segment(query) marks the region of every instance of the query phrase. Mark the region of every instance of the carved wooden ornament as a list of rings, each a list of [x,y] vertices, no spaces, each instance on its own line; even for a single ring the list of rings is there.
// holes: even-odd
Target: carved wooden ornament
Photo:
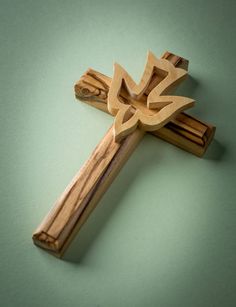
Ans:
[[[174,117],[178,113],[194,105],[194,100],[190,98],[178,96],[168,95],[180,82],[184,80],[187,75],[187,71],[183,69],[175,67],[172,63],[165,59],[158,59],[149,51],[145,68],[143,75],[139,84],[137,85],[126,71],[117,63],[114,64],[114,74],[108,96],[108,109],[111,114],[115,116],[114,131],[116,141],[119,141],[126,136],[135,130],[137,126],[146,131],[155,131],[162,127]],[[121,91],[126,91],[128,94],[128,98],[125,102],[120,95]],[[153,79],[153,75],[155,75],[155,79],[154,88],[151,82]],[[145,93],[148,89],[148,95]]]
[[[215,127],[192,117],[182,111],[192,106],[195,100],[189,98],[171,95],[174,89],[187,75],[188,61],[180,57],[167,52],[159,60],[149,51],[144,73],[138,86],[120,65],[115,64],[113,79],[91,69],[86,72],[75,86],[76,97],[98,108],[115,116],[114,123],[77,174],[56,202],[54,206],[33,234],[33,243],[61,258],[68,246],[96,206],[99,201],[143,137],[146,131],[198,156],[202,156],[214,136]]]

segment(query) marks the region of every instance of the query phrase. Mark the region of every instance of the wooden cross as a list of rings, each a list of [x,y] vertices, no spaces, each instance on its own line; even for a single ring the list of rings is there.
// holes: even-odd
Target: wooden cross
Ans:
[[[194,105],[194,100],[190,98],[172,95],[173,91],[187,76],[188,61],[167,51],[159,60],[149,51],[145,70],[138,86],[119,64],[114,64],[114,75],[112,80],[108,77],[90,69],[82,77],[75,86],[76,97],[94,106],[115,116],[114,123],[97,146],[90,157],[57,201],[52,209],[32,236],[34,243],[55,255],[61,257],[70,243],[99,201],[144,135],[146,131],[198,156],[202,156],[214,136],[215,128],[188,115],[182,111]]]

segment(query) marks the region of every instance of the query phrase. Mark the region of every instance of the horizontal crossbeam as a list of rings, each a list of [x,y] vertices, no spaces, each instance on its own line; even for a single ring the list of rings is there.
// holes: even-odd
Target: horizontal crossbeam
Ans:
[[[215,127],[183,112],[179,114],[167,124],[159,130],[150,132],[151,134],[177,146],[197,156],[201,157],[205,152],[207,148],[214,136],[215,131]],[[111,83],[111,78],[104,75],[92,69],[88,69],[85,73],[74,86],[76,97],[86,103],[107,113],[108,113],[107,102],[108,93]],[[165,52],[162,58],[166,59],[173,63],[177,67],[188,70],[188,61],[185,59],[168,52]],[[120,93],[123,94],[123,99],[126,99],[125,93]],[[155,83],[155,78],[152,82]]]

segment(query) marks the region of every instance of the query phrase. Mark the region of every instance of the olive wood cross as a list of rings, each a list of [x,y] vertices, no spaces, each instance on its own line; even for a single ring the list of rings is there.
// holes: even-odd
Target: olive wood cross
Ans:
[[[204,123],[182,112],[182,111],[194,105],[194,100],[190,98],[172,95],[174,90],[187,76],[188,61],[182,58],[166,52],[159,60],[149,51],[144,73],[138,86],[119,64],[114,64],[114,75],[112,80],[104,75],[90,69],[85,74],[75,86],[75,92],[77,97],[115,116],[114,123],[97,146],[90,157],[69,185],[33,235],[33,240],[35,244],[47,250],[56,256],[61,257],[75,235],[81,227],[142,138],[147,131],[199,156],[203,154],[214,135],[215,127]]]

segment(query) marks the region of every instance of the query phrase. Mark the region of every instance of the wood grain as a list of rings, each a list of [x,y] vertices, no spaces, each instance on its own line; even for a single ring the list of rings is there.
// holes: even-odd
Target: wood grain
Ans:
[[[89,214],[96,205],[130,155],[142,138],[144,133],[141,129],[137,129],[120,143],[115,142],[112,126],[79,172],[68,186],[65,191],[56,202],[53,208],[38,228],[33,235],[33,240],[35,244],[53,253],[58,256],[62,255],[72,238],[85,221]]]

